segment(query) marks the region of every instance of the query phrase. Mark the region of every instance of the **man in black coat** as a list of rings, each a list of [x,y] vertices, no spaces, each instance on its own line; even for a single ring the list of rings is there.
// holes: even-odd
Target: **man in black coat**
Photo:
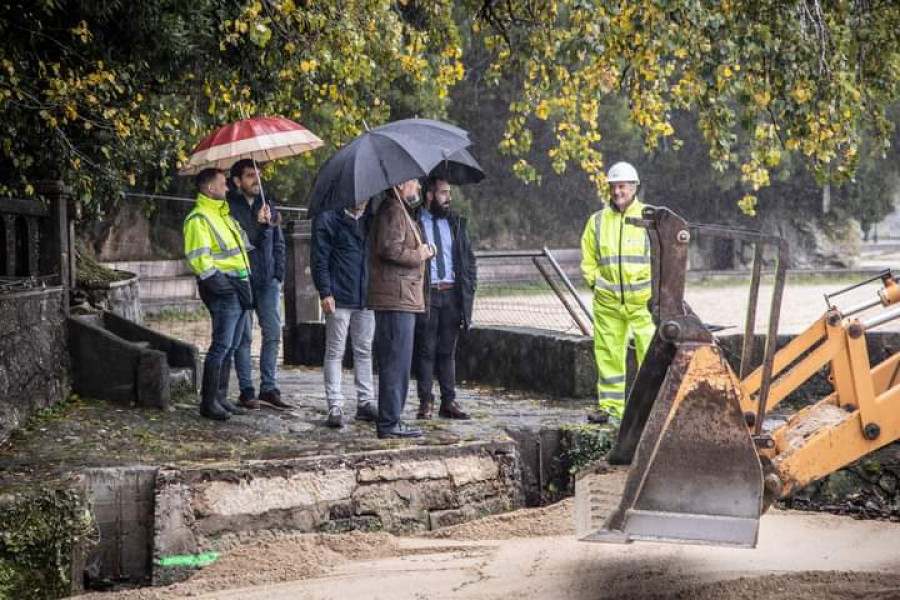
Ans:
[[[435,255],[430,261],[427,274],[430,287],[430,302],[426,312],[417,316],[415,341],[416,351],[414,362],[419,400],[418,419],[432,419],[434,404],[433,383],[436,374],[441,394],[439,417],[454,419],[470,419],[456,400],[455,383],[455,356],[459,330],[470,328],[477,278],[476,262],[468,236],[466,220],[452,212],[449,207],[452,199],[450,184],[442,179],[430,178],[425,183],[424,203],[419,220],[428,243],[435,247]]]

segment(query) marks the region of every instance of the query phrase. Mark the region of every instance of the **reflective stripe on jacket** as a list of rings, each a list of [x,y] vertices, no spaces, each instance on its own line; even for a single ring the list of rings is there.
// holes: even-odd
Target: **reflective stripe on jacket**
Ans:
[[[250,272],[244,232],[231,216],[227,202],[216,200],[199,193],[194,208],[184,221],[184,250],[186,258],[194,273],[202,280],[206,279],[219,272],[229,276],[243,278],[248,277]]]
[[[606,304],[616,303],[637,306],[645,306],[651,295],[651,267],[649,238],[645,228],[627,223],[628,218],[640,218],[644,204],[635,199],[624,213],[612,207],[605,207],[590,217],[585,227],[581,242],[582,259],[581,268],[585,281],[594,292],[594,301]]]

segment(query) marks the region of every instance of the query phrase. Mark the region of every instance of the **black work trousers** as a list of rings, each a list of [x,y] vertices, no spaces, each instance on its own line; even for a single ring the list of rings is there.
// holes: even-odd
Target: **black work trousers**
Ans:
[[[379,415],[377,425],[378,431],[383,432],[389,431],[399,425],[406,401],[410,375],[416,317],[416,313],[393,311],[383,311],[375,310],[375,352],[379,367],[378,396]]]
[[[434,398],[432,388],[436,374],[441,394],[441,405],[445,405],[455,400],[455,356],[461,321],[461,315],[457,291],[453,289],[441,291],[433,289],[431,293],[430,311],[417,316],[415,337],[416,355],[414,360],[418,394],[420,402],[433,402]]]

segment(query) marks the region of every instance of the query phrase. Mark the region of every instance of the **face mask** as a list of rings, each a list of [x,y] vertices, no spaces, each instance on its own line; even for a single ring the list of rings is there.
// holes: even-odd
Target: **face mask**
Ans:
[[[408,195],[404,197],[404,201],[408,207],[413,209],[418,207],[421,203],[421,199],[418,195],[414,194],[412,195]]]

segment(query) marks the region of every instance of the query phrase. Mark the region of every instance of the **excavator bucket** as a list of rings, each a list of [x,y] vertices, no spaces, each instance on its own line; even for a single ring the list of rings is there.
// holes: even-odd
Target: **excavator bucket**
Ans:
[[[660,378],[660,369],[665,366],[663,378],[652,401],[630,397],[623,422],[623,436],[612,454],[620,464],[595,464],[576,479],[576,534],[580,540],[623,543],[637,540],[755,547],[763,497],[762,468],[740,407],[737,379],[714,342],[669,344],[658,337],[653,343],[659,359],[670,361],[642,366],[633,390],[649,396],[652,384]],[[611,499],[618,491],[622,487],[618,506],[611,511]],[[635,434],[639,436],[631,458],[628,451]]]
[[[756,245],[741,370],[743,375],[752,346],[764,244],[778,246],[778,266],[767,340],[774,340],[783,287],[786,246],[780,238],[753,232],[703,225],[691,225],[667,208],[646,206],[636,223],[647,228],[651,251],[653,293],[650,307],[658,328],[631,388],[616,444],[606,458],[579,472],[575,488],[576,535],[582,540],[621,543],[641,540],[754,547],[764,500],[763,468],[740,401],[740,385],[712,334],[684,301],[688,249],[693,233],[736,239]],[[772,365],[773,345],[767,342],[765,364]],[[768,389],[768,378],[764,374],[761,390]]]

